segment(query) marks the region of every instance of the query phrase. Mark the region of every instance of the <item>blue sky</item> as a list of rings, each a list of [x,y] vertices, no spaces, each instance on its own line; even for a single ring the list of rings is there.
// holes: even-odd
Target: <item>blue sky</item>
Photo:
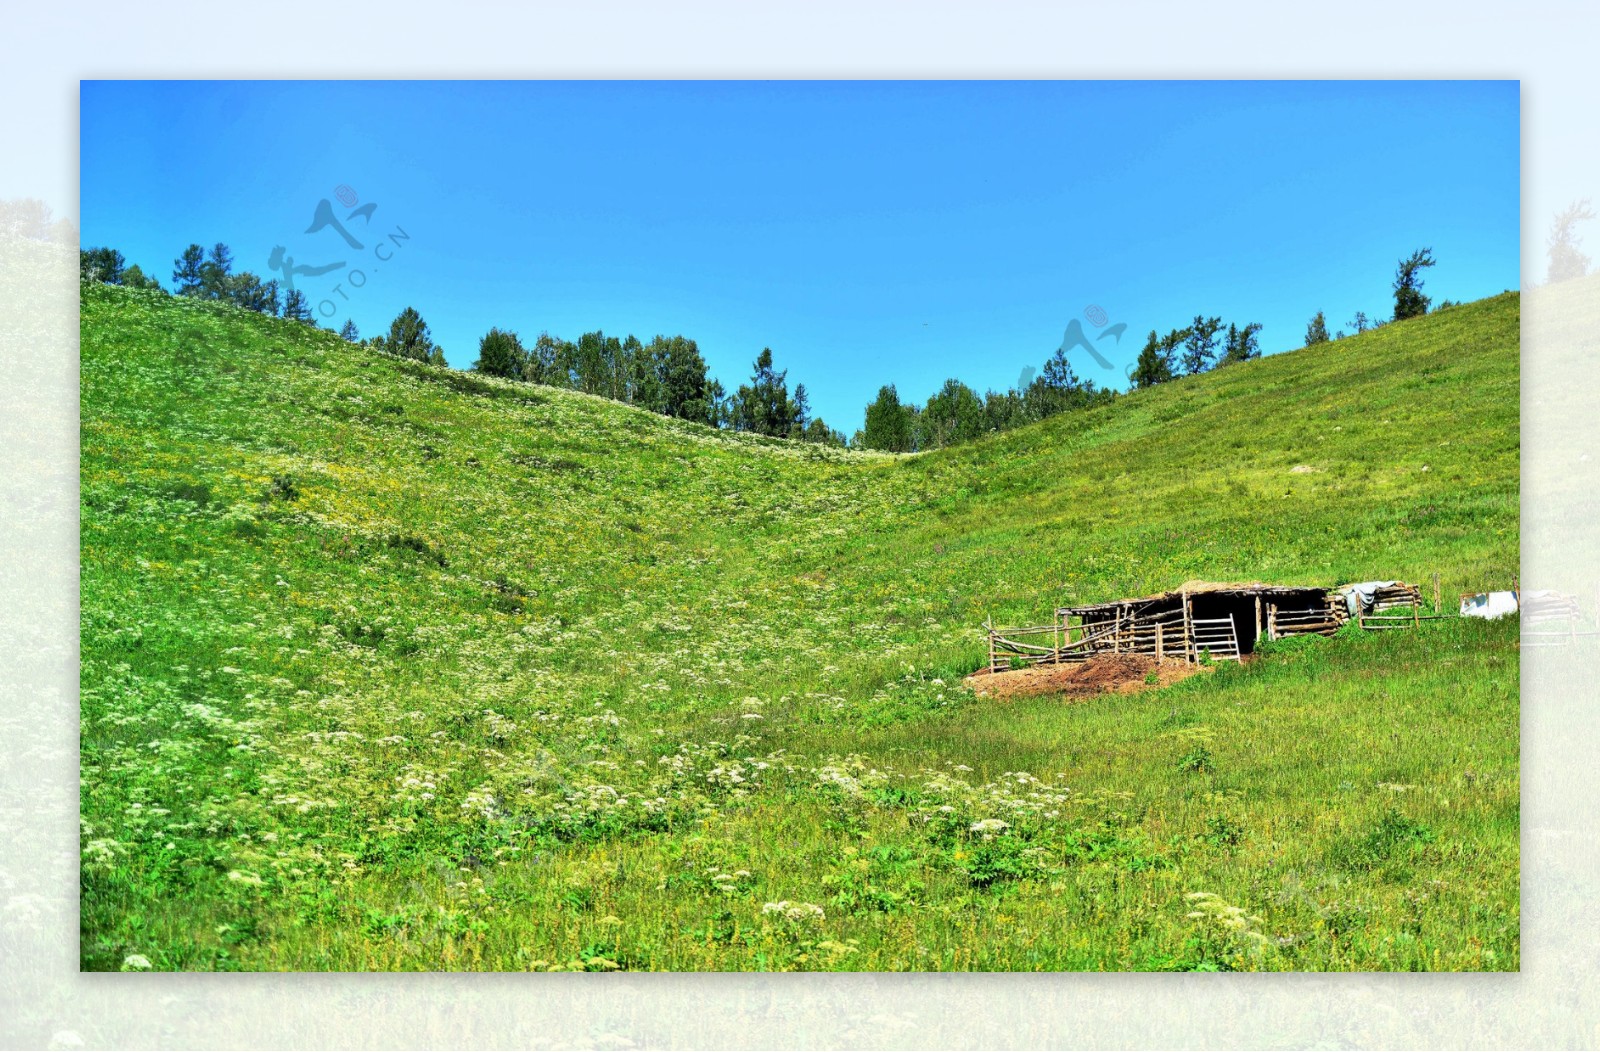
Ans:
[[[468,367],[490,326],[576,338],[582,332],[689,335],[730,390],[765,346],[831,425],[852,433],[881,383],[920,403],[950,376],[982,390],[1007,388],[1053,353],[1074,317],[1092,336],[1091,304],[1128,331],[1096,343],[1112,369],[1072,352],[1078,375],[1118,388],[1149,329],[1178,328],[1198,313],[1260,323],[1267,354],[1300,347],[1308,318],[1320,308],[1337,329],[1357,312],[1388,316],[1396,260],[1429,245],[1440,263],[1424,275],[1428,294],[1465,301],[1519,287],[1519,86],[1512,82],[1050,82],[83,82],[81,94],[81,220],[85,245],[111,245],[169,284],[173,260],[189,242],[230,244],[238,267],[273,277],[267,258],[281,244],[300,266],[345,262],[339,272],[297,279],[332,328],[353,317],[364,336],[382,332],[405,305],[418,308],[455,367]],[[373,210],[346,223],[359,251],[330,228],[307,234],[319,200],[330,199],[341,221],[340,185]]]

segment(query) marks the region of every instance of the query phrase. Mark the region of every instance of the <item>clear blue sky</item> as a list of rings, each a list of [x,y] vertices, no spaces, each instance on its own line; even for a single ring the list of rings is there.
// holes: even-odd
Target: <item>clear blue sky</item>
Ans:
[[[948,377],[1002,390],[1051,355],[1074,317],[1092,337],[1091,304],[1127,333],[1096,342],[1112,371],[1073,351],[1078,375],[1118,388],[1147,331],[1181,326],[1198,313],[1260,323],[1267,354],[1300,346],[1309,316],[1321,308],[1335,329],[1359,311],[1388,316],[1395,261],[1424,245],[1439,259],[1424,287],[1435,298],[1474,299],[1519,286],[1519,86],[1505,82],[84,82],[81,94],[81,211],[84,245],[111,245],[170,285],[172,261],[189,242],[230,244],[239,267],[273,278],[268,255],[281,244],[300,266],[346,262],[345,270],[296,280],[313,300],[374,335],[408,304],[420,310],[453,366],[469,367],[489,326],[575,338],[584,331],[691,336],[730,391],[748,377],[752,360],[767,346],[829,424],[852,433],[881,383],[920,403]],[[323,198],[363,248],[352,250],[332,227],[306,233]],[[342,184],[373,210],[352,220],[335,193]],[[410,240],[376,249],[398,227]]]

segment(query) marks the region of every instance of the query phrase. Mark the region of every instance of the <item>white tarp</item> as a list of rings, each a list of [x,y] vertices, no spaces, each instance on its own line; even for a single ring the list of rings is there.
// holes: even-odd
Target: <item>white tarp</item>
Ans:
[[[1463,597],[1461,601],[1460,616],[1492,619],[1516,613],[1518,609],[1517,593],[1510,591],[1496,591]]]
[[[1376,592],[1382,589],[1400,584],[1400,581],[1373,581],[1341,585],[1338,591],[1345,599],[1349,615],[1354,618],[1358,612],[1358,604],[1361,611],[1372,610]]]

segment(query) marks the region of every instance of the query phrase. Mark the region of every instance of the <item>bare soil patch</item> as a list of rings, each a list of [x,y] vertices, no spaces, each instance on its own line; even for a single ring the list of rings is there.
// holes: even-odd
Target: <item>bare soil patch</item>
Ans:
[[[1103,655],[1078,663],[1034,665],[1024,669],[994,672],[982,670],[967,677],[963,683],[980,696],[1003,699],[1014,697],[1058,694],[1070,698],[1085,698],[1107,693],[1128,694],[1169,685],[1202,671],[1209,671],[1209,667],[1180,660],[1157,660],[1147,655]]]

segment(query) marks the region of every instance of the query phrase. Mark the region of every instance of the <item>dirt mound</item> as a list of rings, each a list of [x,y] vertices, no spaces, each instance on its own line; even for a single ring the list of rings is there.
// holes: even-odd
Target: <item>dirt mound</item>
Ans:
[[[1146,655],[1102,655],[1077,663],[1036,665],[1023,669],[992,673],[984,670],[967,677],[963,682],[981,696],[1000,698],[1056,694],[1071,698],[1084,698],[1106,693],[1130,693],[1174,683],[1207,667],[1179,660],[1157,660]]]

